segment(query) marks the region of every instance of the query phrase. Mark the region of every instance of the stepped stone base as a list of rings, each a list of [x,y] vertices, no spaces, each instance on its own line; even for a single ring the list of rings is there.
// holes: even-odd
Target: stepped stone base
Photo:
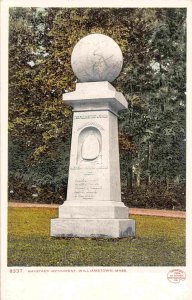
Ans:
[[[59,218],[74,219],[127,219],[128,217],[128,207],[125,206],[122,202],[116,201],[92,201],[91,203],[87,203],[87,201],[83,202],[84,201],[66,201],[64,204],[59,207]]]
[[[51,230],[50,235],[53,237],[101,237],[114,238],[131,236],[135,236],[135,221],[131,219],[68,219],[58,218],[51,220]]]

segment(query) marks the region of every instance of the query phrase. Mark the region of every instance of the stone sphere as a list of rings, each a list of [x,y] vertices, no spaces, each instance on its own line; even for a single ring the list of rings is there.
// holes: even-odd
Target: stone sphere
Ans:
[[[114,81],[116,77],[120,74],[122,68],[123,62],[123,58],[122,53],[120,48],[115,41],[111,38],[105,35],[101,34],[90,34],[79,41],[75,46],[72,53],[71,59],[71,63],[73,71],[77,77],[81,82],[91,82],[106,81],[110,82]]]

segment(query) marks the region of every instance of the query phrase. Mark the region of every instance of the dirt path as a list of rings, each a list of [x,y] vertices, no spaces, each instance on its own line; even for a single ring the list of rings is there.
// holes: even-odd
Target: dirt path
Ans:
[[[134,208],[130,208],[129,211],[130,214],[142,215],[159,216],[165,217],[182,218],[186,218],[186,212],[182,211],[163,210],[154,209],[150,209]]]
[[[153,209],[134,208],[129,208],[129,213],[135,215],[139,215],[158,216],[166,217],[179,218],[186,218],[186,212],[182,211],[163,210]],[[39,207],[44,208],[42,207],[49,208],[57,208],[60,206],[56,204],[49,205],[51,204],[43,204],[27,203],[13,202],[9,202],[8,205],[10,207],[24,207],[35,208]]]

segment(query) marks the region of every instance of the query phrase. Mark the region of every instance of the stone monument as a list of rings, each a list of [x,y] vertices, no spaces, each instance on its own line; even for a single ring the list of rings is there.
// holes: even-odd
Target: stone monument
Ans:
[[[122,94],[115,89],[109,82],[113,81],[119,74],[121,70],[123,62],[122,52],[117,44],[109,37],[102,34],[90,34],[79,41],[73,49],[71,60],[72,68],[77,77],[82,82],[76,84],[76,91],[63,94],[63,100],[73,108],[73,124],[68,182],[67,199],[59,208],[59,218],[51,220],[51,236],[103,237],[110,237],[115,238],[135,235],[135,221],[128,218],[128,209],[121,200],[120,174],[119,159],[118,132],[118,112],[127,108],[127,102]]]

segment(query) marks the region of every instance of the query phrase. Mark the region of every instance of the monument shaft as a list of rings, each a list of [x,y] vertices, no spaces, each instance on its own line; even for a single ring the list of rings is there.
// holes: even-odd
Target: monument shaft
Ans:
[[[117,119],[115,115],[109,111],[87,111],[85,112],[74,112],[71,152],[68,187],[67,200],[72,201],[112,201],[120,201],[120,185],[119,162]]]

